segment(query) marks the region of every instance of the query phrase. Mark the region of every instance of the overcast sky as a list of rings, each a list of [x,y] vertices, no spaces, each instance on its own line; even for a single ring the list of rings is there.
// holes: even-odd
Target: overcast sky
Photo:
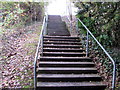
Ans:
[[[67,4],[66,6],[66,0],[50,0],[51,2],[49,4],[47,8],[48,14],[55,15],[66,15],[66,8]],[[76,8],[72,8],[72,14],[75,14],[76,10],[77,12]]]
[[[60,14],[58,15],[65,14],[66,10],[66,0],[54,0],[50,3],[49,4],[47,10],[48,10],[48,14],[51,14],[53,15],[56,14],[54,15],[58,14],[56,15]]]

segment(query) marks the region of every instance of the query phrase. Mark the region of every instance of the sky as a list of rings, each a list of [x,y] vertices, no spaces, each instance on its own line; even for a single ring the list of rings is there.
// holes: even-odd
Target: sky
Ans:
[[[66,10],[66,0],[53,0],[53,2],[49,3],[48,7],[47,8],[48,14],[57,15],[65,14]]]
[[[66,5],[67,7],[66,0],[52,0],[54,1],[50,2],[47,8],[48,14],[51,15],[66,15],[67,10],[65,9],[67,8]],[[74,8],[72,8],[73,15],[74,14],[76,13],[73,13],[77,10]]]

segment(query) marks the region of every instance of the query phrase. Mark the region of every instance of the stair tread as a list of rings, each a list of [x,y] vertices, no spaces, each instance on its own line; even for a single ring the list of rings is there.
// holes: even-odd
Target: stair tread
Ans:
[[[87,78],[92,77],[97,77],[101,78],[101,76],[97,74],[39,74],[38,73],[37,78],[86,78],[89,77]]]
[[[47,62],[49,61],[46,62],[42,61],[38,63],[41,64],[95,64],[92,62],[52,62],[54,61],[50,62],[51,61]]]
[[[92,59],[88,57],[43,57],[45,56],[39,58],[46,59],[51,59],[49,58],[54,59]]]
[[[88,67],[86,68],[87,67],[82,68],[76,67],[75,68],[71,67],[40,67],[36,69],[39,70],[65,70],[63,71],[68,70],[98,70],[95,68]]]
[[[54,50],[52,49],[57,50],[85,50],[81,48],[82,49],[70,48],[59,48],[61,49],[57,48],[42,48],[45,49],[49,49]]]
[[[105,86],[107,85],[102,82],[37,82],[37,86],[40,87],[38,86],[43,87],[73,87],[78,86],[83,87],[87,86],[85,87],[90,86]]]
[[[80,37],[68,36],[44,36],[44,38],[74,38],[78,39]]]
[[[71,53],[76,52],[84,52],[86,50],[79,48],[80,49],[76,48],[43,48],[43,51],[46,52],[73,52]]]
[[[58,43],[56,42],[60,43],[62,41],[43,41],[46,42],[53,42]],[[65,41],[63,42],[69,43],[73,43],[73,42]],[[81,45],[81,42],[74,42],[75,43],[80,43]]]

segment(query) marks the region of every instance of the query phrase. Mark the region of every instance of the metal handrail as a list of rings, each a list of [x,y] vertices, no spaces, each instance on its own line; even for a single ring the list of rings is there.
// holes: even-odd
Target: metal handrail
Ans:
[[[37,85],[37,81],[36,78],[37,80],[36,75],[36,71],[37,65],[37,61],[39,57],[38,58],[39,54],[40,45],[42,50],[41,51],[41,57],[43,54],[43,35],[45,35],[44,31],[45,32],[48,30],[46,29],[47,25],[48,15],[45,16],[44,16],[42,28],[40,33],[39,38],[38,44],[36,50],[34,64],[34,89],[36,90]]]
[[[111,61],[113,65],[113,69],[112,82],[112,90],[116,89],[115,88],[116,74],[116,65],[114,60],[113,59],[104,48],[98,41],[95,37],[85,25],[78,17],[77,19],[84,27],[87,31],[87,35],[86,46],[86,54],[88,57],[88,35],[91,35],[92,37],[97,43],[107,56],[108,56]],[[78,31],[78,30],[77,29],[77,31]]]
[[[76,20],[76,31],[79,37],[80,32],[79,34],[78,27],[78,21],[81,23],[87,31],[87,35],[86,40],[87,38],[86,43],[86,56],[88,56],[88,45],[89,41],[88,43],[89,37],[87,36],[91,35],[92,37],[97,43],[104,52],[108,57],[111,61],[113,65],[113,70],[112,83],[112,90],[116,89],[115,88],[116,74],[116,65],[114,60],[113,59],[103,47],[98,41],[95,37],[85,25],[84,23],[83,25],[83,23],[78,17]],[[73,21],[69,20],[70,24],[72,24],[72,22]],[[70,8],[68,8],[67,8],[69,12],[70,12]],[[72,7],[70,6],[71,2],[70,1],[69,6]],[[72,31],[72,30],[73,29],[69,30]],[[68,17],[68,19],[69,19],[69,18]]]

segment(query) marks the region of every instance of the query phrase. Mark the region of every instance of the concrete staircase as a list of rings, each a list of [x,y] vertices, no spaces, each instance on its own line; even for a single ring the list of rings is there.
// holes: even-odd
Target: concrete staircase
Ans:
[[[43,37],[43,56],[38,59],[37,78],[37,90],[66,90],[105,90],[106,86],[106,85],[103,81],[96,68],[95,69],[95,64],[93,63],[91,58],[84,56],[86,55],[82,45],[80,41],[79,37],[72,37],[61,20],[60,16],[49,16],[48,31],[48,35]],[[53,33],[54,32],[56,33]]]

